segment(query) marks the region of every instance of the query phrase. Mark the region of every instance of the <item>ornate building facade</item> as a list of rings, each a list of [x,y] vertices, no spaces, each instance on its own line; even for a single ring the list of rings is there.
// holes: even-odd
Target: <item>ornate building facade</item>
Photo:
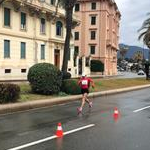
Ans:
[[[63,51],[66,32],[65,27],[65,10],[59,7],[56,15],[56,0],[0,0],[0,80],[26,80],[28,71],[31,66],[37,63],[46,62],[51,63],[55,65],[61,70],[63,55]],[[68,71],[74,76],[76,76],[78,67],[74,67],[73,59],[74,49],[74,41],[72,36],[70,47],[70,56],[68,64]],[[74,16],[74,21],[76,20]]]
[[[89,65],[87,65],[86,60],[90,60],[94,59],[99,60],[104,64],[104,74],[107,75],[116,75],[117,73],[117,55],[119,36],[119,23],[121,15],[116,4],[114,0],[78,0],[78,2],[75,7],[75,13],[80,20],[81,20],[81,24],[75,28],[75,49],[79,54],[79,73],[85,72],[87,74],[91,74]]]

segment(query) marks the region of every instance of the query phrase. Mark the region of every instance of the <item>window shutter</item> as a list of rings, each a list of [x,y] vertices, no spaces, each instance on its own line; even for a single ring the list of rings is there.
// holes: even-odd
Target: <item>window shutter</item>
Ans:
[[[21,13],[21,24],[25,25],[26,23],[26,14],[22,12]]]
[[[10,41],[8,40],[4,40],[4,58],[9,58],[10,56]]]
[[[45,59],[45,45],[41,45],[41,59]]]
[[[4,25],[6,26],[10,26],[10,9],[6,8],[4,8]]]
[[[45,19],[43,18],[41,18],[41,24],[45,24]]]
[[[25,58],[26,52],[26,44],[23,42],[21,42],[21,58]]]

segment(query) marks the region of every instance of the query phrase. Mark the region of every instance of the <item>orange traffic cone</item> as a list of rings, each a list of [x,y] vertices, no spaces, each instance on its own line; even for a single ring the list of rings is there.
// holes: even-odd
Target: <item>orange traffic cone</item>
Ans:
[[[117,108],[114,109],[114,114],[113,115],[115,119],[119,117],[119,112]]]
[[[62,137],[63,136],[63,132],[62,128],[61,123],[58,123],[56,134],[57,137]]]

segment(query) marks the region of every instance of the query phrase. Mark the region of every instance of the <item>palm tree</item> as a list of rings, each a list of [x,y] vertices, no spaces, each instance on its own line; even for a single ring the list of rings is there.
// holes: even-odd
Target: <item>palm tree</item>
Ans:
[[[148,48],[150,48],[150,18],[147,19],[143,22],[142,27],[137,31],[144,31],[139,35],[138,39],[141,40],[139,39],[143,38],[143,42],[146,46],[147,45]]]
[[[1,4],[6,0],[0,0],[0,4]]]
[[[77,1],[78,0],[58,0],[56,7],[60,4],[65,8],[66,16],[66,35],[64,49],[63,62],[62,67],[61,71],[62,69],[62,72],[67,72],[68,62],[68,57],[70,49],[70,37],[73,24],[72,17],[73,19],[73,9]]]

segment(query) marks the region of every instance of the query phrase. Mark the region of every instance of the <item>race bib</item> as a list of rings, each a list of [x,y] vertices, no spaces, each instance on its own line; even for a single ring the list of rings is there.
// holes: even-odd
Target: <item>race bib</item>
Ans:
[[[88,85],[88,81],[86,80],[82,80],[82,85]]]

